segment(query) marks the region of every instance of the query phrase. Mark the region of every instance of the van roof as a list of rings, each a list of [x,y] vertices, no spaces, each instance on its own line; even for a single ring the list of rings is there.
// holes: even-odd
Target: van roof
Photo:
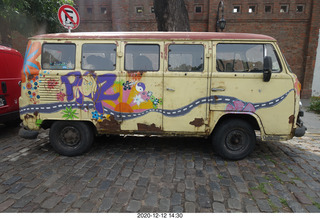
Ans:
[[[254,40],[273,41],[277,41],[272,37],[268,36],[259,34],[243,33],[235,33],[213,32],[75,32],[71,33],[65,33],[47,34],[39,35],[29,38],[36,40],[55,39],[59,40],[64,39],[66,40],[71,39],[130,39],[155,39],[178,40],[232,40]]]

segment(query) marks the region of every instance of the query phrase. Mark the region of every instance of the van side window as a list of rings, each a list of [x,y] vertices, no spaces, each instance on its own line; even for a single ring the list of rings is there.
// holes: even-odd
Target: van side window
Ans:
[[[279,59],[271,44],[218,44],[216,51],[216,68],[218,72],[251,72],[256,73],[263,72],[263,61],[265,56],[270,56],[272,60],[273,65],[272,72],[280,72],[281,70]]]
[[[82,61],[81,63],[82,69],[87,70],[115,70],[116,64],[116,45],[114,44],[83,44],[82,49]]]
[[[169,71],[185,71],[202,72],[204,69],[204,49],[203,45],[178,45],[174,44],[176,45],[171,45],[169,46],[169,50],[168,61],[169,65],[168,67]]]
[[[60,70],[67,69],[65,70],[75,69],[75,61],[76,45],[74,44],[43,44],[42,53],[42,57],[41,61],[42,65],[42,69],[53,70]]]
[[[159,45],[151,44],[127,44],[125,48],[125,70],[130,71],[157,71],[159,70],[160,56],[160,49]]]

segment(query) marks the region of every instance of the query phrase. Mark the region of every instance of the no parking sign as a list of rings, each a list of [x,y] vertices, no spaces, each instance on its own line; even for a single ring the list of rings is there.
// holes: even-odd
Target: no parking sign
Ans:
[[[58,17],[60,22],[63,26],[69,30],[69,33],[72,29],[76,29],[79,26],[80,22],[80,17],[76,9],[73,7],[69,5],[64,5],[60,7],[58,11]]]

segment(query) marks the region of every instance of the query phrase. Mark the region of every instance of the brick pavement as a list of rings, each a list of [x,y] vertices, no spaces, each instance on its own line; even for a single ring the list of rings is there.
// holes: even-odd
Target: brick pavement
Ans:
[[[96,139],[93,149],[87,155],[72,158],[60,156],[52,150],[48,141],[48,132],[43,131],[36,140],[25,140],[17,137],[18,128],[8,128],[0,127],[0,212],[320,212],[320,135],[309,135],[284,142],[263,142],[258,139],[256,150],[247,158],[236,162],[224,160],[214,154],[210,147],[210,142],[204,139],[188,138],[172,138],[100,137]]]

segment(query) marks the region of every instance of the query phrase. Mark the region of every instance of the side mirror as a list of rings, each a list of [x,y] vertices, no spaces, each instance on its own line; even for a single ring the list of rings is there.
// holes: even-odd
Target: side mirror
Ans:
[[[266,56],[264,59],[263,77],[263,81],[266,82],[270,81],[272,72],[272,58],[270,56]]]

